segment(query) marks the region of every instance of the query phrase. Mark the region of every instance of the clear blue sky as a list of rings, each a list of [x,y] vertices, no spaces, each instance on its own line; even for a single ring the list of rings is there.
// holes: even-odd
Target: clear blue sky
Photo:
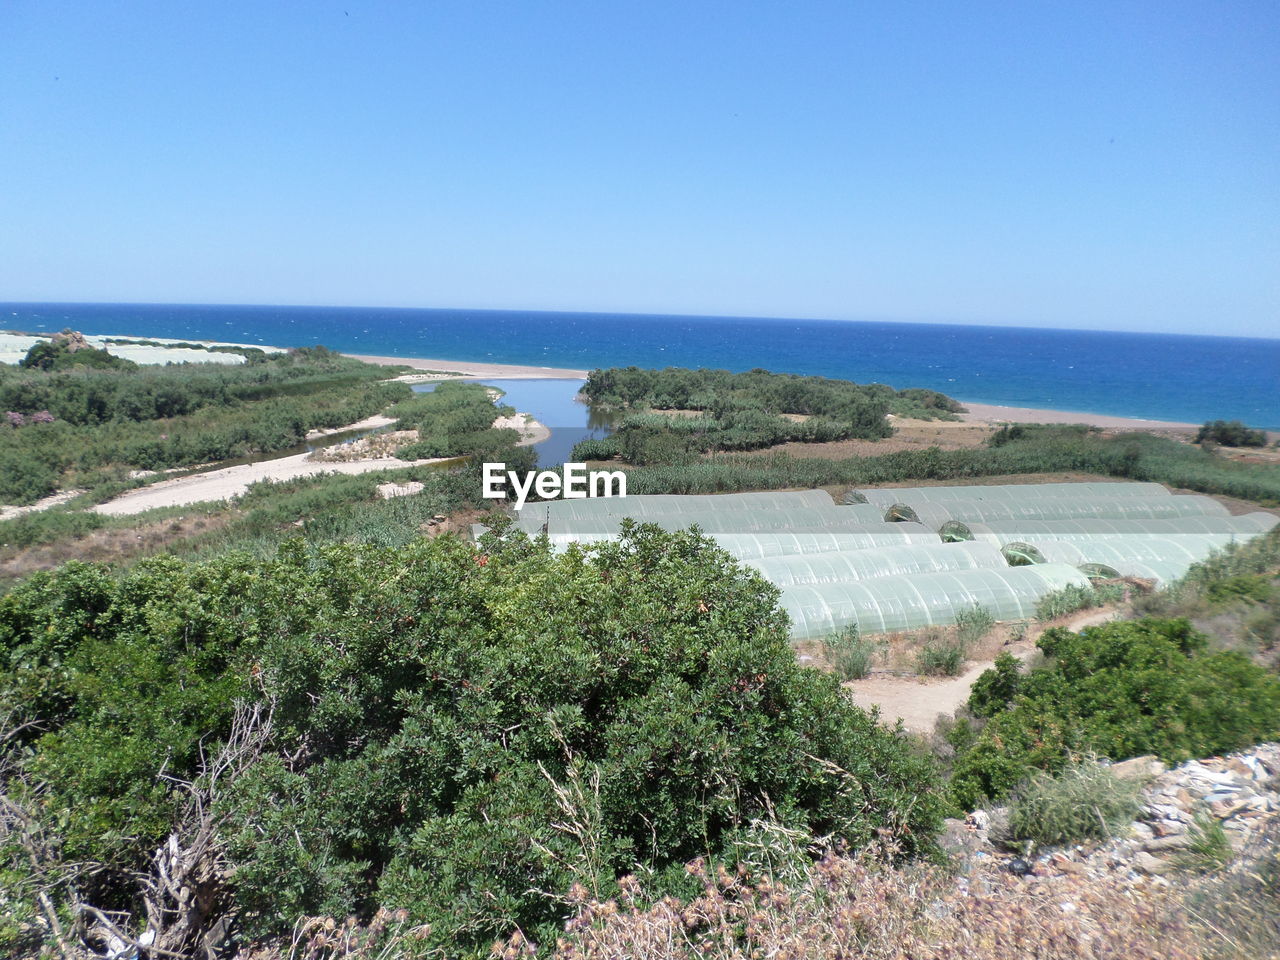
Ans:
[[[331,304],[595,310],[918,320],[1280,336],[1280,3],[1178,2],[947,4],[884,2],[452,2],[79,2],[0,0],[0,299]]]

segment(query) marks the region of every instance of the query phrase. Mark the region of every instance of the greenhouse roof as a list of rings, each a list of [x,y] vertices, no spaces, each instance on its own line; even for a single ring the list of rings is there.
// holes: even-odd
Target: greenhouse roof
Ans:
[[[792,636],[798,639],[820,637],[854,624],[863,633],[881,633],[916,629],[925,626],[954,623],[956,612],[980,605],[999,621],[1034,617],[1037,602],[1048,594],[1069,586],[1086,587],[1090,580],[1072,565],[1045,564],[1023,567],[987,568],[880,578],[861,582],[783,587],[781,603],[793,622]]]
[[[1004,568],[1009,565],[1001,552],[991,544],[981,543],[945,544],[936,541],[930,544],[907,544],[848,551],[838,551],[794,556],[778,556],[745,561],[777,586],[851,582],[872,579],[879,577],[980,568]]]
[[[1242,541],[1266,532],[1280,522],[1280,518],[1260,511],[1246,515],[1221,517],[1193,516],[1170,519],[1104,519],[1082,518],[1063,520],[992,520],[984,523],[953,521],[946,524],[939,530],[944,539],[959,540],[983,539],[1000,546],[1015,541],[1067,540],[1078,541],[1130,536],[1147,537],[1177,537],[1183,535],[1223,535]]]
[[[1119,497],[1105,500],[1098,498],[1029,498],[1025,500],[971,500],[921,501],[914,504],[896,503],[886,509],[886,519],[916,520],[937,530],[949,521],[1042,520],[1060,520],[1080,518],[1119,519],[1163,519],[1193,516],[1206,517],[1225,517],[1229,515],[1225,506],[1209,497],[1194,495],[1159,497]]]
[[[909,504],[918,501],[935,501],[961,499],[974,499],[1000,501],[1011,499],[1021,501],[1031,498],[1083,498],[1100,497],[1104,499],[1133,496],[1140,497],[1169,496],[1169,490],[1157,482],[1116,482],[1044,483],[909,487],[885,488],[853,488],[845,496],[855,502],[867,502],[887,507],[900,502]]]

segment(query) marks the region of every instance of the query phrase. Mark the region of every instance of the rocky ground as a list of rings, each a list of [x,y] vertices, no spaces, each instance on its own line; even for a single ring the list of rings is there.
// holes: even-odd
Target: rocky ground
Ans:
[[[1032,877],[1044,879],[1065,875],[1165,883],[1178,866],[1177,859],[1193,842],[1196,813],[1220,822],[1237,856],[1254,849],[1280,827],[1280,744],[1270,743],[1227,756],[1186,762],[1170,770],[1154,757],[1141,757],[1112,765],[1114,772],[1123,777],[1145,780],[1140,816],[1119,836],[1107,842],[1034,852],[1024,859]],[[1017,853],[998,842],[1008,810],[999,808],[972,812],[965,820],[947,820],[945,845],[971,863],[994,859],[1022,869]],[[1238,856],[1234,869],[1249,869],[1249,856]]]

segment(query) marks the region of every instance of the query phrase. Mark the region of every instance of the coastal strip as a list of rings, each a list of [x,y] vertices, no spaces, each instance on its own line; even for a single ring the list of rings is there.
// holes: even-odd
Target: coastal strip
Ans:
[[[1108,429],[1182,434],[1199,430],[1199,424],[1123,417],[1099,414],[974,403],[961,400],[968,412],[960,415],[965,422],[995,424],[1011,423],[1078,424]]]
[[[344,354],[353,358],[369,363],[387,366],[399,365],[426,371],[441,371],[460,375],[452,379],[586,379],[590,371],[561,368],[481,362],[473,362],[437,359]]]

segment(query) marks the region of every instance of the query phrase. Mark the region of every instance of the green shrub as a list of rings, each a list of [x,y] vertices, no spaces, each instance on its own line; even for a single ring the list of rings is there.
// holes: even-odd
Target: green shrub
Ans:
[[[966,649],[985,638],[995,625],[995,619],[988,610],[980,605],[976,605],[956,611],[955,622],[957,629],[957,638],[961,647]]]
[[[918,653],[917,668],[920,674],[928,676],[957,676],[961,673],[967,654],[965,646],[959,640],[944,640],[939,638],[927,640]]]
[[[1036,616],[1038,620],[1047,621],[1086,609],[1094,608],[1123,600],[1126,588],[1119,584],[1100,584],[1095,586],[1083,586],[1069,585],[1045,595],[1036,603]]]
[[[1055,775],[1037,771],[1013,792],[1009,807],[1009,833],[1011,839],[1055,846],[1091,839],[1105,839],[1115,835],[1132,822],[1139,810],[1140,783],[1119,778],[1105,765],[1091,757],[1070,763]]]
[[[829,636],[823,642],[824,657],[839,677],[844,681],[862,679],[870,674],[872,661],[878,649],[876,642],[861,637],[857,625],[849,625],[840,631]]]
[[[933,767],[907,740],[846,700],[835,678],[796,663],[775,589],[698,536],[639,527],[615,543],[559,555],[517,534],[472,546],[448,535],[391,548],[346,544],[309,550],[294,542],[266,559],[231,553],[206,563],[148,559],[118,578],[83,564],[35,577],[0,599],[0,700],[24,704],[39,725],[25,730],[22,770],[45,790],[47,814],[68,856],[100,865],[93,896],[123,910],[135,905],[132,875],[167,834],[185,794],[177,784],[226,733],[233,700],[252,696],[273,704],[273,736],[265,756],[225,787],[226,844],[238,920],[247,934],[289,931],[299,914],[372,915],[379,906],[403,907],[432,927],[431,944],[454,952],[480,949],[515,925],[548,941],[564,919],[553,897],[576,883],[611,896],[616,877],[639,866],[650,872],[661,891],[683,889],[685,861],[751,846],[759,821],[864,845],[888,829],[909,853],[930,851],[942,808]],[[250,500],[264,510],[276,493],[258,487]]]
[[[1049,662],[1020,676],[1008,660],[980,677],[971,696],[970,711],[991,718],[971,746],[956,757],[951,789],[957,804],[970,810],[984,797],[999,800],[1034,770],[1060,771],[1072,754],[1091,753],[1117,760],[1150,753],[1172,763],[1223,753],[1264,741],[1280,733],[1280,680],[1236,652],[1208,652],[1206,636],[1195,632],[1185,620],[1142,620],[1110,623],[1075,634],[1060,628],[1046,631],[1037,642]]]
[[[1218,420],[1205,423],[1198,431],[1195,442],[1199,444],[1210,443],[1224,446],[1241,447],[1264,447],[1267,442],[1266,432],[1260,430],[1250,429],[1238,420],[1229,421]]]

